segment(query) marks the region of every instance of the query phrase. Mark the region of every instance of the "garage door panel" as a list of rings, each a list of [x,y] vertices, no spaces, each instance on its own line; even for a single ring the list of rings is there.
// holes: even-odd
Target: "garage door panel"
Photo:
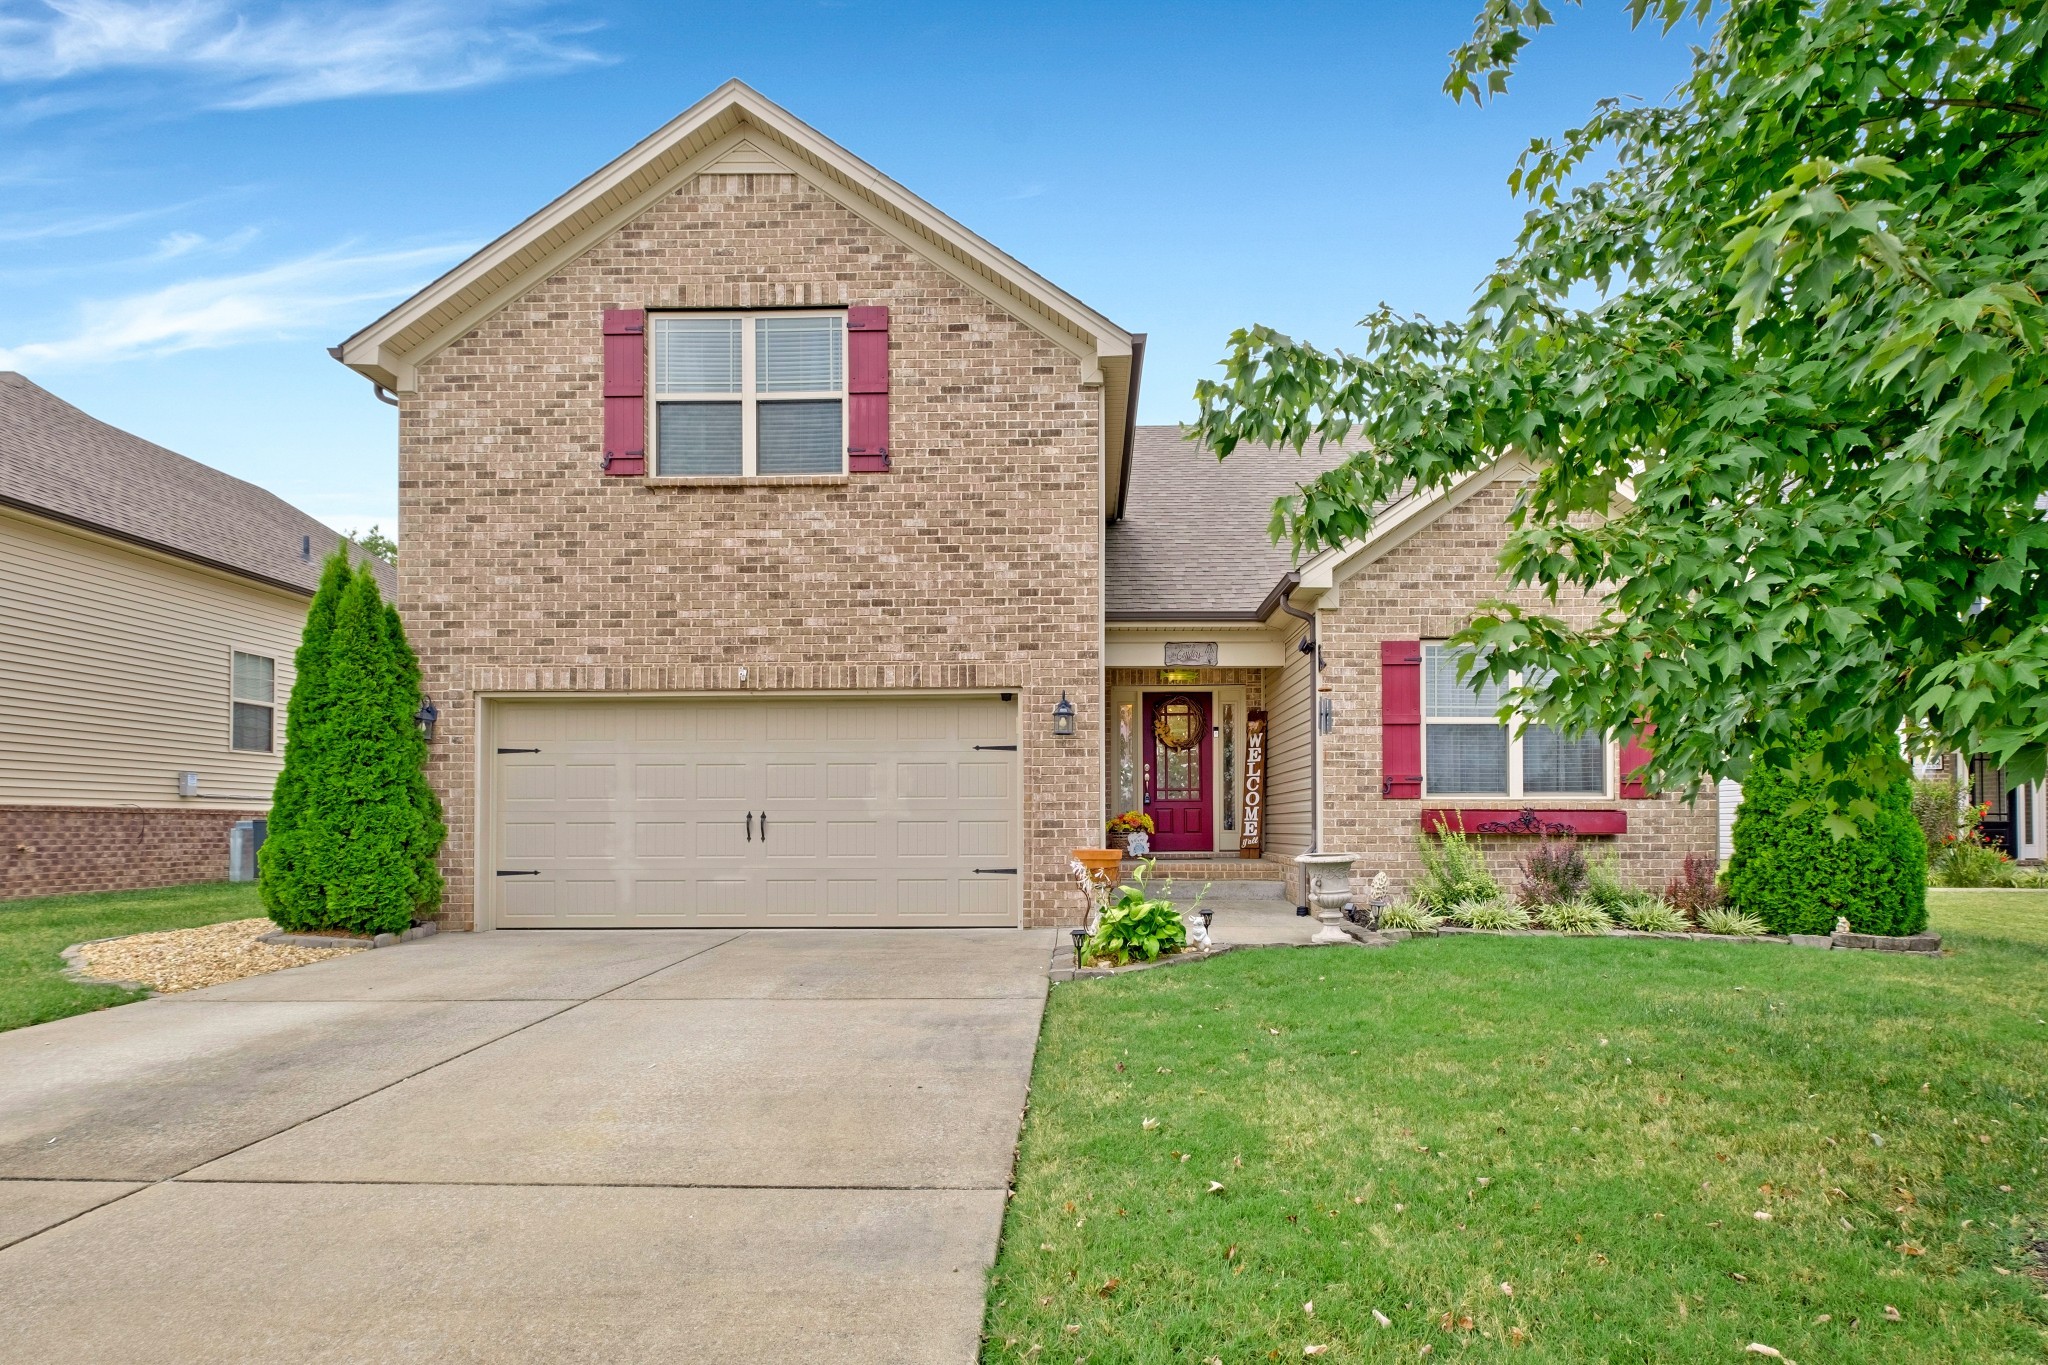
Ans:
[[[538,874],[497,881],[497,922],[508,927],[628,925],[1008,925],[1017,922],[1017,877],[972,875],[975,867],[1010,868],[1018,862],[1013,755],[973,748],[1013,740],[1016,707],[989,699],[874,697],[505,703],[494,707],[492,735],[500,747],[538,749],[538,753],[497,756],[495,839],[497,867]]]

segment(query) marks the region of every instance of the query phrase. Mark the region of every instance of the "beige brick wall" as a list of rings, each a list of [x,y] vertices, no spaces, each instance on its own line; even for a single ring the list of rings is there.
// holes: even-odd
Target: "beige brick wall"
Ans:
[[[473,924],[480,693],[1004,689],[1020,694],[1024,911],[1030,923],[1056,923],[1068,892],[1067,849],[1093,842],[1101,801],[1100,404],[1078,358],[793,175],[698,176],[426,362],[401,408],[401,601],[442,719],[430,771],[448,809],[446,926]],[[607,307],[755,307],[885,304],[891,308],[892,472],[824,486],[655,488],[601,475],[600,311]],[[1081,712],[1074,737],[1053,740],[1048,714],[1063,689]]]
[[[1321,738],[1325,849],[1360,853],[1363,874],[1383,868],[1405,890],[1419,869],[1414,849],[1422,809],[1434,806],[1560,806],[1627,811],[1630,832],[1619,837],[1586,841],[1591,845],[1613,845],[1632,881],[1659,891],[1690,852],[1715,853],[1717,808],[1711,786],[1690,806],[1678,794],[1643,800],[1593,800],[1579,797],[1388,799],[1381,798],[1379,680],[1381,640],[1442,638],[1465,626],[1476,602],[1506,594],[1497,566],[1517,488],[1503,481],[1481,491],[1409,541],[1340,584],[1339,605],[1319,613],[1325,668],[1321,679],[1334,703],[1333,730]],[[1532,841],[1513,837],[1481,838],[1497,877],[1512,890],[1516,860]],[[1546,605],[1540,594],[1528,589],[1512,596],[1525,605],[1584,623],[1596,610],[1588,600]]]

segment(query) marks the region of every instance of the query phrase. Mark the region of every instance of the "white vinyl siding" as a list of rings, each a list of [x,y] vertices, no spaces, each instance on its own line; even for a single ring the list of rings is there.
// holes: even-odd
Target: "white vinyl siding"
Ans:
[[[1286,861],[1308,850],[1311,832],[1312,793],[1310,765],[1311,659],[1298,648],[1305,624],[1286,637],[1284,666],[1267,670],[1264,696],[1267,710],[1266,817],[1264,856]]]
[[[291,660],[301,634],[308,599],[112,543],[28,516],[0,510],[0,599],[5,621],[0,640],[0,804],[191,806],[176,795],[179,771],[198,772],[203,795],[238,798],[255,807],[266,806],[279,766],[285,707],[292,683]],[[233,655],[238,652],[272,659],[273,745],[271,752],[238,751],[232,744]]]
[[[1494,796],[1511,797],[1565,795],[1604,797],[1608,788],[1608,756],[1612,746],[1594,737],[1569,736],[1551,726],[1530,724],[1516,734],[1497,718],[1509,688],[1479,680],[1460,680],[1457,669],[1462,653],[1442,644],[1425,642],[1423,649],[1424,775],[1427,796]]]
[[[652,320],[653,439],[657,477],[740,477],[842,473],[846,468],[845,314],[779,312],[747,315],[656,315]]]

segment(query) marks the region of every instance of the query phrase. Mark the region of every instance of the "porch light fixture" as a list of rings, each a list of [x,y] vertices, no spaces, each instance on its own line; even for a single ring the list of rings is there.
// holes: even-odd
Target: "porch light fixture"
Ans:
[[[1071,736],[1075,733],[1075,709],[1063,690],[1061,698],[1052,710],[1052,734],[1062,737]]]
[[[423,700],[422,704],[415,714],[413,718],[426,742],[432,743],[438,718],[438,710],[430,700]]]

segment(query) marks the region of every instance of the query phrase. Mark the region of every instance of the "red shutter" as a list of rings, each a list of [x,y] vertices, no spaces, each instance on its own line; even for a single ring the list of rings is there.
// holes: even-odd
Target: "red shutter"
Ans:
[[[606,309],[603,314],[603,370],[604,440],[603,473],[613,476],[642,476],[646,471],[645,344],[645,311],[637,309]]]
[[[1620,755],[1619,770],[1621,778],[1619,794],[1622,799],[1647,799],[1649,794],[1646,784],[1639,780],[1632,780],[1630,775],[1643,766],[1650,759],[1650,751],[1644,746],[1654,731],[1654,727],[1646,723],[1642,725],[1623,747]]]
[[[889,419],[889,309],[885,306],[861,306],[848,309],[848,451],[850,472],[887,472],[890,468]]]
[[[1382,796],[1388,799],[1421,799],[1422,792],[1422,650],[1420,641],[1388,641],[1381,642],[1381,751],[1383,777]]]

